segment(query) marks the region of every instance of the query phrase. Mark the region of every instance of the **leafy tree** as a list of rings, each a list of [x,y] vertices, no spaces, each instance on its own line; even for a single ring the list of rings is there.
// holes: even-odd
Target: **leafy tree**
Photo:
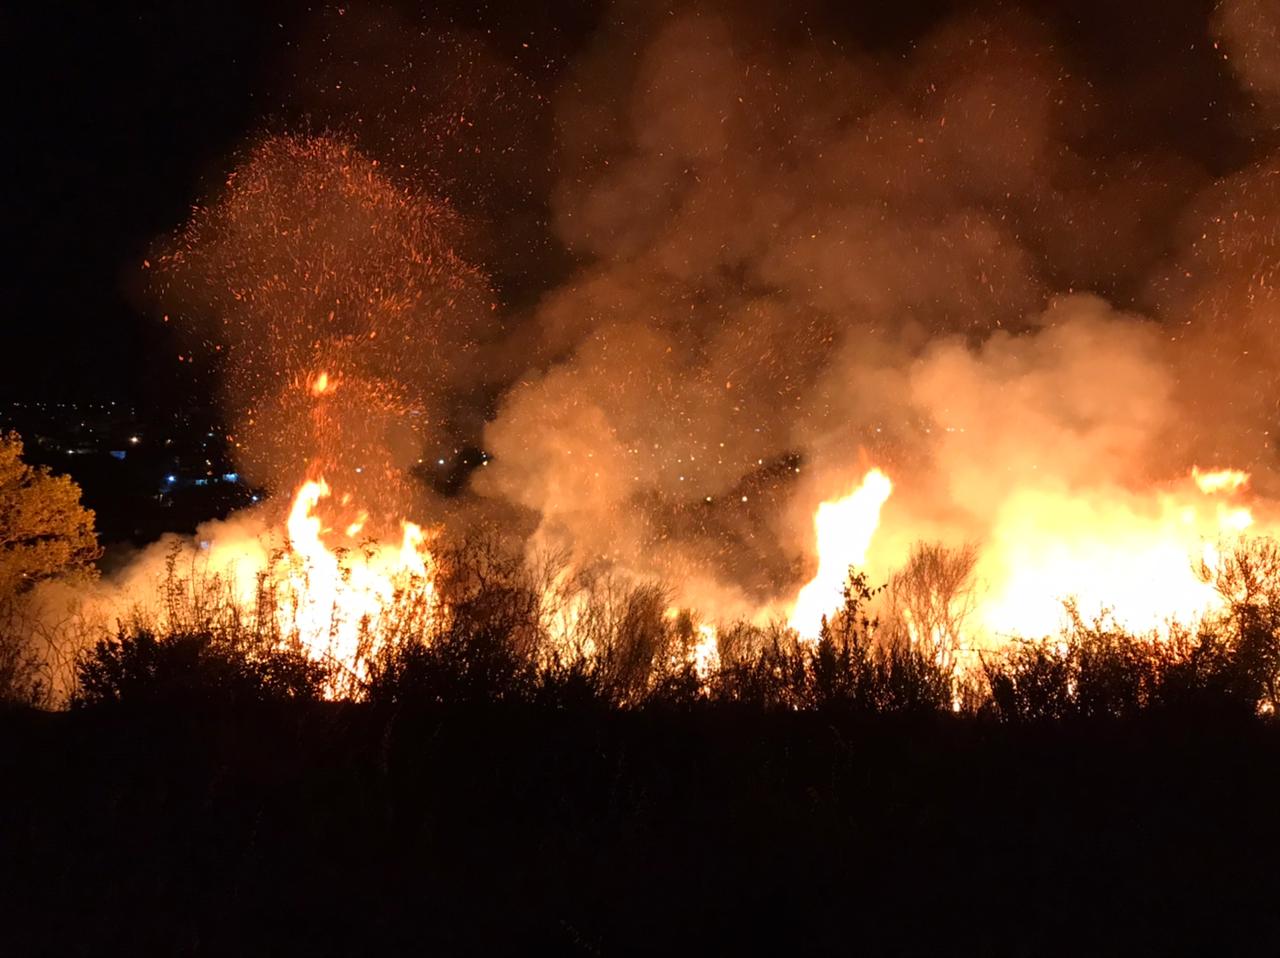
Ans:
[[[81,505],[79,488],[68,476],[54,476],[47,468],[32,466],[22,460],[23,444],[16,432],[0,437],[0,602],[15,597],[42,580],[70,572],[87,571],[100,553],[94,528],[94,513]]]

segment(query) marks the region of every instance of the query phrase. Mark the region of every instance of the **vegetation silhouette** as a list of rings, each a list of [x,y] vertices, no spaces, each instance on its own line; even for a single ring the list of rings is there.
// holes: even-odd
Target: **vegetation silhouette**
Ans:
[[[357,662],[309,658],[297,638],[282,634],[266,575],[256,610],[243,610],[222,582],[189,580],[170,562],[162,617],[139,614],[79,656],[71,704],[79,708],[131,702],[351,700],[371,707],[464,705],[647,710],[813,711],[861,716],[937,716],[1000,723],[1132,719],[1143,715],[1270,716],[1280,685],[1280,548],[1268,539],[1239,544],[1203,574],[1222,594],[1225,612],[1190,629],[1175,625],[1165,635],[1130,635],[1107,613],[1089,621],[1068,601],[1066,628],[1057,636],[1010,642],[995,650],[961,650],[958,617],[941,601],[921,601],[930,580],[942,581],[966,608],[973,601],[963,580],[973,554],[928,546],[918,549],[906,575],[875,588],[863,573],[851,569],[842,606],[823,622],[818,642],[807,643],[779,623],[766,626],[737,623],[718,634],[713,664],[695,662],[698,627],[690,612],[673,613],[670,594],[660,586],[593,575],[559,595],[544,584],[563,575],[565,566],[552,563],[540,575],[488,545],[451,554],[437,588],[443,615],[423,615],[420,594],[407,590],[391,612],[361,635]],[[890,590],[906,580],[907,598]]]
[[[879,586],[852,569],[843,600],[810,644],[780,623],[722,627],[712,661],[694,654],[706,631],[658,585],[628,583],[597,569],[572,574],[557,556],[535,564],[478,541],[441,556],[437,598],[449,615],[425,615],[414,592],[362,636],[356,663],[313,658],[279,626],[267,576],[255,609],[236,605],[224,583],[193,580],[173,562],[159,615],[128,618],[77,657],[70,710],[11,709],[1,714],[0,915],[14,953],[402,952],[631,954],[781,950],[796,953],[1044,953],[1236,951],[1280,938],[1275,861],[1280,825],[1272,807],[1280,776],[1280,730],[1273,718],[1280,671],[1280,551],[1263,539],[1243,544],[1200,572],[1224,597],[1224,613],[1163,637],[1129,634],[1107,615],[1089,620],[1070,606],[1063,633],[974,655],[960,645],[971,570],[966,551],[921,545],[905,577]]]

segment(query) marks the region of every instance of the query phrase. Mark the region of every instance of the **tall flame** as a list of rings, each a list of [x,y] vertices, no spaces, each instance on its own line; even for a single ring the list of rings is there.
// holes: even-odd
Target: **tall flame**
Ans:
[[[862,566],[874,534],[879,524],[881,510],[892,491],[892,482],[880,469],[871,469],[857,488],[840,499],[824,502],[819,506],[814,518],[819,565],[816,575],[799,593],[788,623],[804,640],[816,640],[820,631],[822,618],[839,607],[850,566]]]
[[[401,597],[409,596],[419,611],[435,611],[434,563],[421,526],[403,521],[400,546],[372,544],[360,549],[334,550],[325,541],[326,530],[316,509],[331,494],[324,477],[304,482],[297,492],[286,524],[289,550],[286,577],[277,593],[277,618],[283,633],[294,636],[312,658],[335,661],[359,675],[369,654],[376,651],[372,644],[384,638],[381,633],[387,616]],[[346,531],[363,524],[365,514]]]

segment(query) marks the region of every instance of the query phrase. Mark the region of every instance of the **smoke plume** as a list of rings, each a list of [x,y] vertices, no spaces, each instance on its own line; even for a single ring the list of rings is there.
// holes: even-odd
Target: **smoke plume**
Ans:
[[[527,549],[550,547],[676,584],[680,599],[716,616],[753,616],[786,600],[812,571],[815,506],[848,493],[871,463],[889,470],[896,484],[871,556],[887,573],[917,539],[990,543],[1027,523],[1026,510],[1076,502],[1101,515],[1148,516],[1137,497],[1185,476],[1193,465],[1229,462],[1255,471],[1257,489],[1271,488],[1275,363],[1276,157],[1263,152],[1219,175],[1165,142],[1133,146],[1117,127],[1117,93],[1066,50],[1048,19],[1014,11],[936,21],[905,46],[881,47],[798,28],[788,11],[705,2],[669,8],[625,0],[609,8],[546,93],[474,35],[393,40],[363,13],[351,45],[404,68],[359,66],[350,92],[322,96],[323,108],[366,111],[333,137],[267,136],[243,157],[222,194],[200,208],[160,265],[165,289],[207,348],[221,352],[238,450],[261,475],[299,477],[312,460],[366,468],[393,486],[430,442],[459,441],[479,418],[488,461],[450,508],[528,533]],[[1262,117],[1280,92],[1269,7],[1237,0],[1205,22]],[[441,144],[471,128],[437,105],[418,108],[419,80],[467,90],[486,129],[540,129],[547,166],[532,174],[528,149],[496,149],[477,161],[475,182]],[[546,264],[549,244],[574,265],[549,271],[537,294],[491,309],[488,280],[456,251],[474,249],[491,275],[524,276],[518,249],[541,207],[548,237],[524,262]],[[327,24],[318,64],[324,78],[341,74]],[[317,414],[313,378],[323,370],[338,387]],[[474,216],[464,223],[436,195],[457,192]],[[521,197],[513,203],[484,202],[480,181]],[[506,82],[525,110],[510,111],[498,92]],[[401,158],[394,176],[378,165],[379,151]],[[485,215],[495,242],[472,241]]]

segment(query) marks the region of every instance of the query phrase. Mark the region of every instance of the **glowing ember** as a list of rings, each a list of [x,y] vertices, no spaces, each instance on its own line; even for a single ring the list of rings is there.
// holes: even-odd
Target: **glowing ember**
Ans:
[[[861,567],[879,522],[881,509],[892,491],[892,483],[882,471],[873,468],[864,478],[860,486],[841,499],[821,503],[814,518],[819,566],[815,576],[800,592],[787,623],[806,640],[816,640],[820,631],[822,618],[839,607],[850,567]]]
[[[348,525],[346,529],[346,534],[348,538],[354,539],[363,529],[368,518],[367,512],[361,511],[357,519]]]

